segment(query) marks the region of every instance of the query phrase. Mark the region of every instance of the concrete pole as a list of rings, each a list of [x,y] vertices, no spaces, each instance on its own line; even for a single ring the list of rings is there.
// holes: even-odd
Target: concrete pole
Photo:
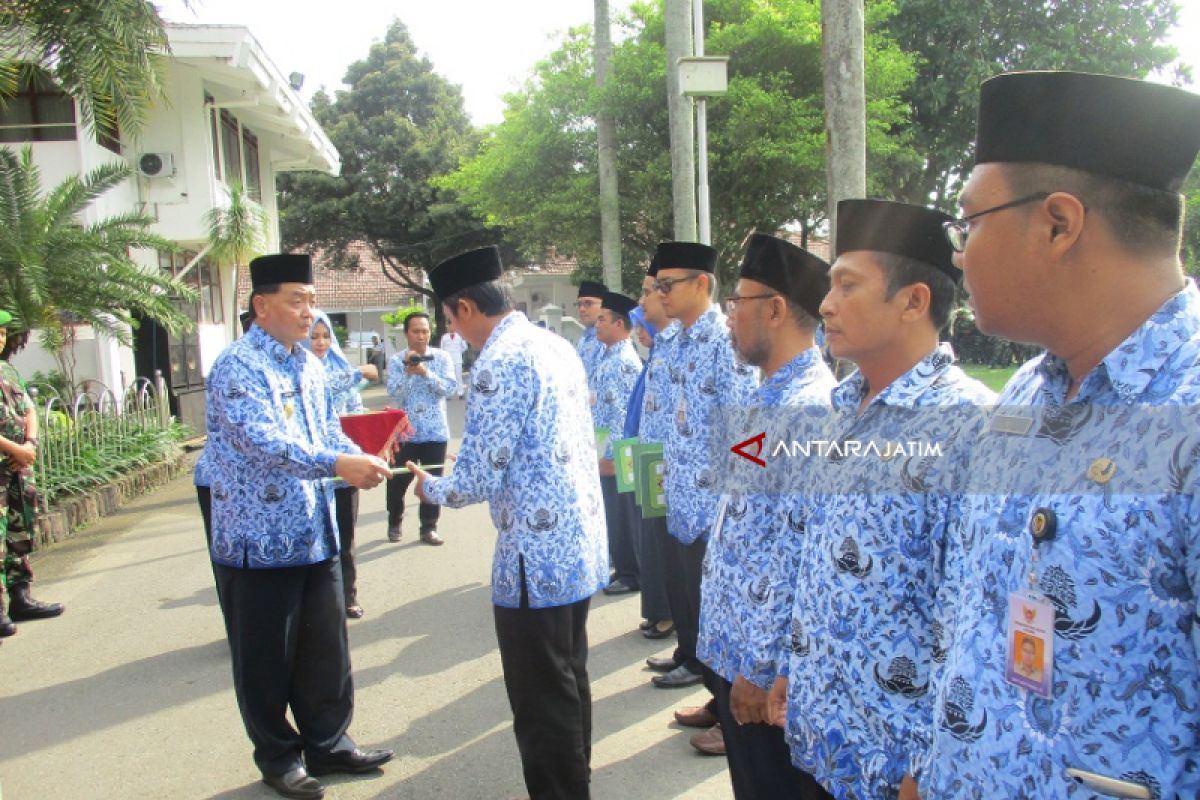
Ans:
[[[866,140],[864,72],[864,17],[863,0],[823,0],[822,5],[822,48],[823,52],[827,158],[828,215],[830,225],[830,241],[833,248],[836,231],[836,206],[840,199],[866,196]]]
[[[665,0],[664,13],[669,123],[671,156],[674,236],[677,241],[697,241],[695,157],[693,138],[693,114],[690,100],[681,94],[678,73],[678,58],[692,56],[693,50],[690,0]]]
[[[698,160],[697,208],[699,241],[705,244],[711,244],[711,226],[709,200],[708,151],[706,103],[705,97],[697,97],[695,101],[696,115],[696,133]],[[703,8],[703,0],[693,0],[693,24],[694,56],[701,56],[705,54],[705,34]]]
[[[598,168],[601,221],[601,247],[604,281],[610,290],[620,292],[622,288],[621,279],[621,241],[619,211],[618,177],[616,159],[616,125],[614,116],[605,110],[597,113]],[[597,89],[602,91],[606,84],[610,72],[611,38],[608,0],[594,0],[595,30],[595,68]]]

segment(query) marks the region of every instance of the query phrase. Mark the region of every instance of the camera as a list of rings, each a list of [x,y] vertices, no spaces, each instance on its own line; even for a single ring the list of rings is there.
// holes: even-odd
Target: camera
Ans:
[[[435,358],[431,355],[423,355],[411,354],[406,358],[404,362],[407,367],[414,367],[422,363],[432,362]]]

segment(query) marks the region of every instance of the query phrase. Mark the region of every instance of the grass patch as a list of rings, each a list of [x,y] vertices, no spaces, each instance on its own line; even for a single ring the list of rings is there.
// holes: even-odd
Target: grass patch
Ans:
[[[961,368],[971,377],[979,380],[995,392],[999,393],[1005,384],[1017,370],[1017,366],[999,368],[963,363]]]

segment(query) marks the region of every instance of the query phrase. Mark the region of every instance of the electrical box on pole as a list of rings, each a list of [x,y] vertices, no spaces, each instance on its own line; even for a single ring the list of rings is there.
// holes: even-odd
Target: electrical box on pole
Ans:
[[[728,86],[727,72],[728,56],[699,56],[697,57],[685,57],[678,59],[680,91],[685,97],[713,97],[725,94]]]

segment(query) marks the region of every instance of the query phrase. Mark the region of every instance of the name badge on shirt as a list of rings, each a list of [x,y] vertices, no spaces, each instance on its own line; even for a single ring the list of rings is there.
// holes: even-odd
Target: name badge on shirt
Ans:
[[[676,413],[676,423],[680,429],[685,429],[687,420],[687,405],[686,398],[681,397],[677,406]]]
[[[1006,681],[1044,698],[1050,698],[1052,688],[1055,610],[1053,606],[1041,595],[1026,591],[1010,593],[1009,598],[1006,653]]]

